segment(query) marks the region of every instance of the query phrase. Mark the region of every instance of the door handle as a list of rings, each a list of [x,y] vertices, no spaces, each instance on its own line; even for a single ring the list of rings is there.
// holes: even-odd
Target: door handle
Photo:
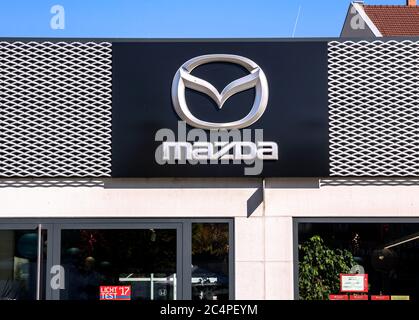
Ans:
[[[38,239],[37,258],[37,267],[36,286],[36,300],[41,300],[41,270],[43,250],[42,247],[42,224],[38,224]]]

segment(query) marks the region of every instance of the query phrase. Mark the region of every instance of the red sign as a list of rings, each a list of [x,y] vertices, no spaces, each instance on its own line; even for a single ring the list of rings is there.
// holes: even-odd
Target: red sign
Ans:
[[[100,286],[100,300],[131,300],[131,286]]]
[[[348,300],[348,295],[335,295],[331,294],[330,296],[329,294],[329,300]]]
[[[368,275],[366,274],[340,274],[340,288],[341,292],[358,293],[364,293],[368,292]]]
[[[351,295],[350,298],[350,300],[369,300],[368,295]]]
[[[380,300],[378,301],[385,300],[390,300],[390,296],[386,295],[372,295],[371,298],[371,300]]]

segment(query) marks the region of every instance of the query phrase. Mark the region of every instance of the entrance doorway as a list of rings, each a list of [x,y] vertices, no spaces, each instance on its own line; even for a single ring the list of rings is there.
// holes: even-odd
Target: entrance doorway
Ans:
[[[216,300],[233,299],[234,285],[233,220],[229,219],[31,219],[0,219],[0,294],[0,299],[99,300],[101,287],[130,287],[129,300],[175,300],[179,299]]]

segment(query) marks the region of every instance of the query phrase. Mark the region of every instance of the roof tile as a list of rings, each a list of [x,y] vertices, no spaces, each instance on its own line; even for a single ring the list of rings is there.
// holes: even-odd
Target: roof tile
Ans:
[[[364,10],[371,20],[379,30],[383,36],[419,36],[419,6],[407,6],[385,5],[363,5]]]

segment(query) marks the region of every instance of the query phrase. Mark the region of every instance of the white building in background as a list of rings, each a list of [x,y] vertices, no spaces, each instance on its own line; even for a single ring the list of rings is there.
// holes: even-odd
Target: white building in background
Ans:
[[[416,0],[407,0],[405,5],[369,5],[363,1],[354,1],[350,4],[344,24],[341,33],[341,37],[392,37],[396,36],[411,37],[416,37],[419,33],[419,7]]]

